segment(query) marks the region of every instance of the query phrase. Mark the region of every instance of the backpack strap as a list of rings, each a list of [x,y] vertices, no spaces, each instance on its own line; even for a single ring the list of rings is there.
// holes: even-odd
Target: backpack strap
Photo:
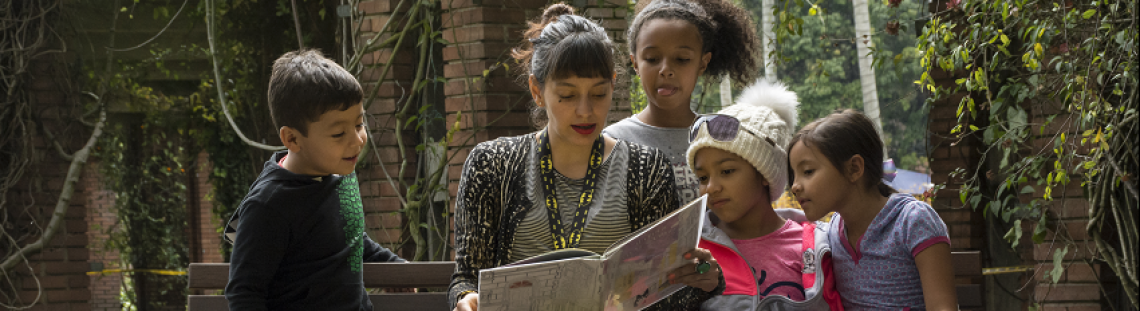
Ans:
[[[820,251],[823,248],[829,248],[827,230],[831,229],[830,224],[826,222],[822,223],[810,222],[804,224],[805,273],[803,275],[805,288],[816,285],[816,273],[821,273],[823,284],[819,284],[820,288],[818,295],[822,295],[822,297],[832,311],[844,311],[841,297],[836,287],[832,253]],[[810,279],[807,271],[808,263],[807,256],[808,252],[813,255],[813,268],[811,272]],[[816,230],[818,226],[823,226],[820,230]],[[818,246],[816,241],[823,244]]]
[[[833,259],[830,253],[827,253],[821,261],[821,270],[826,271],[824,274],[824,281],[822,293],[824,299],[827,303],[832,311],[845,311],[844,307],[842,304],[841,296],[836,288],[835,275],[830,271],[833,271]]]
[[[804,288],[811,288],[815,285],[816,279],[816,274],[819,269],[819,258],[817,258],[817,253],[815,249],[815,224],[812,222],[805,222],[800,224],[803,226],[802,235],[802,258],[803,262],[802,275],[802,284]]]

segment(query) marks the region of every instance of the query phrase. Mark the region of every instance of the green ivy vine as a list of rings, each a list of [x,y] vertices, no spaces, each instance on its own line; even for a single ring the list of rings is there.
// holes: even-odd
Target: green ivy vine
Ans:
[[[1064,270],[1066,255],[1077,246],[1066,230],[1053,221],[1050,208],[1066,203],[1058,199],[1072,196],[1065,191],[1070,184],[1078,182],[1089,202],[1088,233],[1095,245],[1095,256],[1087,261],[1106,264],[1118,278],[1133,308],[1137,307],[1137,205],[1140,201],[1134,180],[1138,169],[1137,132],[1137,3],[1133,1],[1047,1],[1022,0],[1004,1],[957,0],[940,2],[940,10],[925,27],[918,43],[924,72],[917,82],[933,94],[933,101],[965,92],[957,107],[958,126],[948,133],[960,139],[978,139],[985,147],[981,155],[993,164],[972,169],[960,168],[956,176],[966,180],[960,191],[960,201],[1012,224],[1006,237],[1015,248],[1023,235],[1031,235],[1033,243],[1045,243],[1047,232],[1056,232],[1052,256],[1053,269],[1044,272],[1047,279],[1058,282]],[[951,83],[940,83],[931,77],[939,72],[951,73],[956,79]],[[1028,224],[1033,232],[1023,233],[1022,224]]]

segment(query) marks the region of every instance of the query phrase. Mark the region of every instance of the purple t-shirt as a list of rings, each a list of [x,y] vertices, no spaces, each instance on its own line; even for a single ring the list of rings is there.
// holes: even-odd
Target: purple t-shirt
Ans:
[[[859,249],[854,249],[847,239],[843,218],[839,214],[829,222],[829,242],[834,246],[832,250],[837,289],[841,296],[845,310],[926,310],[920,277],[915,261],[915,255],[937,243],[950,243],[945,224],[931,206],[908,195],[894,194],[873,220],[857,245]]]

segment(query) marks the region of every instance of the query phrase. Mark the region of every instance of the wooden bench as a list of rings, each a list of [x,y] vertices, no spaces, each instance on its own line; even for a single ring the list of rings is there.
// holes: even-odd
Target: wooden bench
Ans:
[[[405,264],[385,263],[365,263],[363,273],[366,288],[446,288],[455,269],[455,262],[410,262]],[[980,251],[952,252],[952,264],[957,284],[956,289],[960,308],[964,310],[979,309],[984,308],[984,297],[981,284],[967,284],[981,281],[982,267]],[[429,292],[425,293],[389,293],[368,295],[374,306],[380,310],[431,310],[448,311],[447,292]],[[229,264],[192,263],[189,268],[189,289],[223,289],[228,281]],[[202,311],[229,310],[225,296],[215,295],[190,295],[189,300],[189,311]]]
[[[980,310],[984,309],[984,296],[981,284],[976,284],[982,282],[982,265],[981,256],[979,251],[963,251],[959,252],[952,252],[952,264],[956,281],[956,289],[959,308],[963,310]]]
[[[440,262],[376,263],[364,263],[363,268],[363,277],[366,288],[438,288],[447,289],[456,266],[454,262]],[[449,311],[447,293],[443,292],[397,293],[370,294],[369,298],[376,309],[388,311],[420,310],[431,311]],[[224,289],[228,281],[229,271],[229,263],[191,263],[188,270],[189,279],[188,286],[191,290],[217,290]],[[190,311],[219,311],[228,310],[227,300],[221,295],[189,295],[188,302]]]

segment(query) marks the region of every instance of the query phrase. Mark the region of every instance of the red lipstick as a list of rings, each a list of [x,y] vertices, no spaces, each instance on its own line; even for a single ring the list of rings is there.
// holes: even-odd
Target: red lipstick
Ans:
[[[596,124],[575,124],[570,126],[578,133],[584,135],[588,135],[592,134],[595,130],[596,128]]]

